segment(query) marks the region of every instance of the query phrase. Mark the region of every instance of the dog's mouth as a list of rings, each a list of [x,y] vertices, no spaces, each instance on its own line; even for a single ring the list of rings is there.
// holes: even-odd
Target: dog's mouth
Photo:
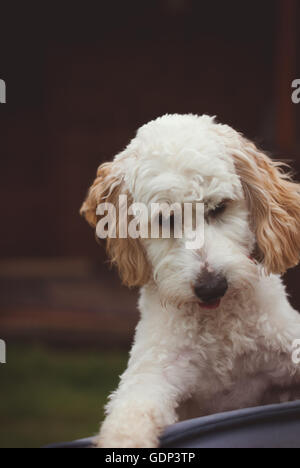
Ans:
[[[204,309],[210,310],[214,310],[218,308],[219,307],[221,303],[221,299],[216,300],[207,302],[199,302],[199,306]]]

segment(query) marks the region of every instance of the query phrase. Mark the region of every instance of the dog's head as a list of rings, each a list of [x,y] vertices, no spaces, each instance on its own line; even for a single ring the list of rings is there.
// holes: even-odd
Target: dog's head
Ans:
[[[97,206],[102,202],[111,203],[117,206],[120,195],[127,194],[129,202],[142,203],[149,207],[151,203],[184,204],[204,203],[204,245],[197,250],[186,249],[186,238],[176,238],[171,234],[170,238],[120,238],[118,230],[107,241],[107,251],[113,263],[117,264],[124,283],[130,286],[141,286],[151,283],[158,288],[162,301],[176,303],[199,303],[206,307],[217,307],[228,289],[237,289],[256,280],[257,271],[253,256],[261,262],[267,274],[282,273],[299,263],[300,241],[300,186],[292,182],[280,163],[274,162],[254,145],[228,126],[217,124],[213,118],[207,116],[179,115],[168,115],[151,122],[140,129],[125,151],[116,157],[113,162],[102,165],[83,205],[81,212],[92,226],[96,227],[98,219],[96,214]]]

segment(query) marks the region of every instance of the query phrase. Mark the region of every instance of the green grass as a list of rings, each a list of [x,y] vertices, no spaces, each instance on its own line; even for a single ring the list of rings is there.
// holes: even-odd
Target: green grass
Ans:
[[[97,352],[70,352],[49,350],[30,346],[16,347],[10,346],[8,350],[7,365],[0,365],[0,448],[31,448],[40,447],[46,444],[77,439],[95,434],[103,417],[103,407],[110,391],[117,387],[119,376],[125,368],[127,357],[125,353],[114,354]]]

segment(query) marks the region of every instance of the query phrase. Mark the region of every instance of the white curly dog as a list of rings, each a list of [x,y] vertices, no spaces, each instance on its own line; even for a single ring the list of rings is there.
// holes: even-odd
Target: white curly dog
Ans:
[[[137,239],[109,238],[106,245],[109,257],[118,267],[123,282],[130,287],[141,286],[139,305],[141,319],[138,325],[127,369],[121,378],[119,387],[111,396],[107,408],[107,416],[100,431],[99,448],[159,447],[159,439],[165,428],[178,420],[267,403],[295,399],[300,381],[300,368],[292,360],[293,341],[300,338],[300,316],[290,305],[280,275],[299,263],[300,241],[300,186],[293,182],[280,163],[273,161],[250,142],[230,127],[216,123],[213,117],[189,115],[166,115],[142,127],[126,149],[111,162],[102,165],[83,205],[81,212],[94,228],[97,224],[96,208],[104,200],[115,203],[120,194],[127,194],[130,200],[148,205],[153,202],[180,203],[202,201],[205,205],[205,244],[197,251],[186,249],[185,239]]]

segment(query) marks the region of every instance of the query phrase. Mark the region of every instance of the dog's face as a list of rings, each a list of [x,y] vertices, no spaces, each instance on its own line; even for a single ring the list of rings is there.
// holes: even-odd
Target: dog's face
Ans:
[[[149,208],[152,203],[185,204],[204,203],[204,245],[198,249],[187,249],[185,237],[177,238],[171,234],[170,238],[126,239],[107,239],[108,254],[118,266],[124,282],[130,286],[140,286],[151,282],[157,286],[163,303],[171,302],[179,305],[196,303],[207,308],[218,307],[222,298],[228,293],[254,281],[257,269],[252,258],[255,250],[260,255],[267,272],[281,273],[298,263],[300,244],[300,202],[299,187],[288,180],[279,167],[253,145],[229,127],[216,124],[213,118],[207,117],[173,115],[163,117],[141,128],[126,150],[115,158],[114,162],[101,166],[97,177],[82,208],[82,212],[93,227],[97,224],[96,209],[98,204],[105,200],[116,204],[120,194],[127,194],[131,201],[146,204]]]

